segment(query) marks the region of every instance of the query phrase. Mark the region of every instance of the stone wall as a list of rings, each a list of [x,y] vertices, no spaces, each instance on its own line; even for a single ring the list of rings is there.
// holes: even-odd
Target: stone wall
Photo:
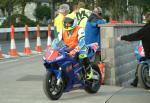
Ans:
[[[106,64],[105,80],[105,84],[114,85],[127,86],[131,83],[135,76],[135,72],[137,64],[136,58],[134,55],[134,49],[138,43],[139,42],[134,42],[130,43],[125,41],[118,41],[117,38],[118,37],[122,35],[126,35],[134,32],[140,29],[143,25],[135,24],[130,24],[132,25],[126,24],[127,25],[119,24],[113,25],[107,24],[105,25],[101,25],[100,30],[101,28],[101,42],[102,58]]]

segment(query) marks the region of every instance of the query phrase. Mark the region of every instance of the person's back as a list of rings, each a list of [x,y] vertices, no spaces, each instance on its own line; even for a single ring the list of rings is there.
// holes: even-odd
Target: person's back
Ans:
[[[55,33],[55,37],[57,37],[58,33],[63,29],[63,24],[64,16],[68,14],[70,10],[69,5],[67,4],[64,4],[60,5],[58,12],[59,12],[59,13],[54,20]]]
[[[60,13],[59,13],[54,20],[54,26],[56,27],[55,30],[56,28],[56,33],[58,33],[60,32],[63,27],[63,23],[64,15]],[[57,34],[54,35],[56,36]]]
[[[146,57],[150,59],[150,22],[146,24],[143,28],[144,32],[143,30],[143,35],[144,35],[142,39],[142,42],[143,46],[146,56]]]
[[[88,18],[92,12],[90,10],[86,9],[85,8],[85,3],[81,2],[79,2],[78,5],[78,13],[77,11],[76,16],[78,21],[78,25],[83,28],[85,28],[86,23],[88,19]]]
[[[94,9],[93,12],[88,19],[87,24],[86,22],[85,33],[85,43],[88,44],[95,43],[96,41],[99,45],[100,47],[100,27],[98,27],[98,24],[102,24],[106,23],[101,16],[102,11],[101,8],[97,9],[98,7]]]

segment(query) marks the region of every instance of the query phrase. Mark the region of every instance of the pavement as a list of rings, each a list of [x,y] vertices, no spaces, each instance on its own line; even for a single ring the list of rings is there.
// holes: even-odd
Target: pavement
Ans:
[[[102,85],[98,93],[94,94],[89,94],[87,93],[83,90],[75,90],[70,92],[64,93],[60,99],[56,101],[52,101],[48,99],[44,93],[43,88],[43,78],[45,73],[45,69],[42,63],[42,54],[38,54],[40,55],[34,55],[27,57],[22,57],[13,59],[1,60],[0,61],[0,103],[79,103],[77,102],[84,103],[150,103],[150,92],[147,90],[141,88],[125,87],[114,86],[106,85]]]

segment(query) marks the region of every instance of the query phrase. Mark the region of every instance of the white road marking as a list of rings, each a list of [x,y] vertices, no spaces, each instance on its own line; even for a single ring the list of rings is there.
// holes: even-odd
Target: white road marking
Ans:
[[[12,60],[0,62],[0,64],[8,63],[13,62],[15,62],[19,60],[17,59],[13,60]]]
[[[23,59],[24,58],[19,58],[17,59],[4,61],[1,62],[0,60],[0,64],[2,64],[14,62],[19,61],[19,59]],[[36,54],[38,55],[33,55],[25,57],[23,57],[27,59],[31,58],[36,57],[40,55],[44,55],[42,54]]]

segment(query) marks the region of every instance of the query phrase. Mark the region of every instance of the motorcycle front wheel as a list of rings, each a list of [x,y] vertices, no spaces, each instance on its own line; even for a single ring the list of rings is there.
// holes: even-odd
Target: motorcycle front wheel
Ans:
[[[52,100],[57,100],[62,96],[64,88],[64,84],[62,80],[61,81],[59,85],[57,85],[57,81],[56,77],[53,73],[49,72],[47,72],[44,79],[43,85],[44,91],[47,97]]]
[[[138,69],[138,78],[140,87],[147,89],[150,89],[150,81],[149,70],[149,66],[146,64],[139,64]]]

